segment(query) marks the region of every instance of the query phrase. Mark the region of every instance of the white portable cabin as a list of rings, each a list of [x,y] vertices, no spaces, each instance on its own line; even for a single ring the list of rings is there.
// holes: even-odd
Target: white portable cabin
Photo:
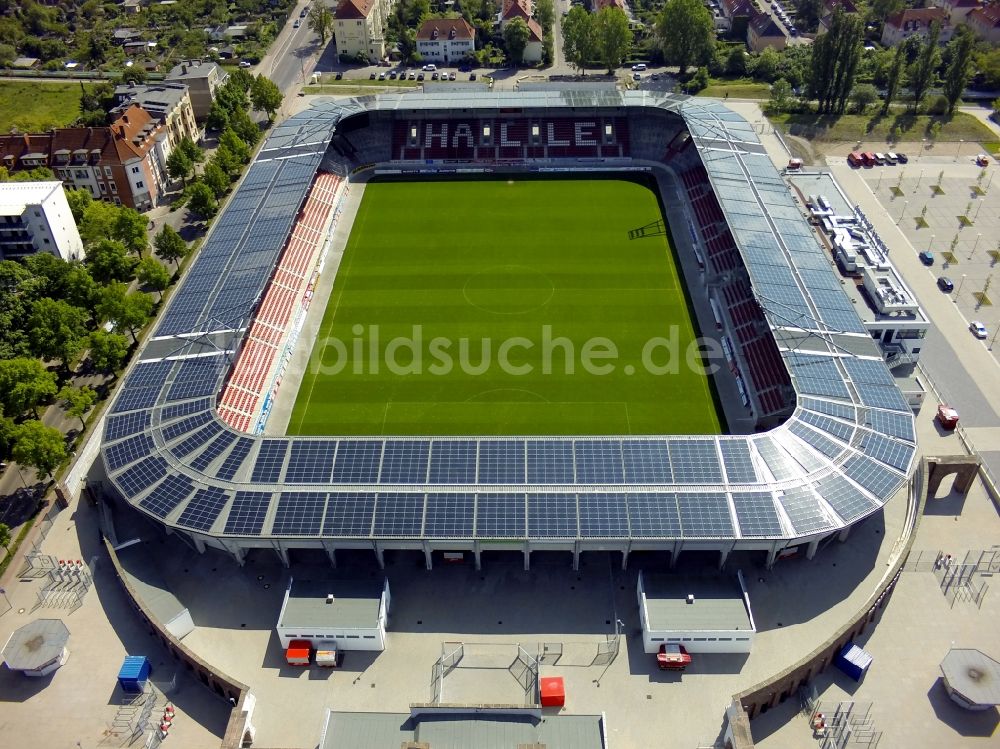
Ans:
[[[650,575],[640,572],[637,589],[645,653],[656,653],[662,644],[675,643],[683,645],[689,653],[750,653],[756,632],[749,601],[741,573],[734,579],[730,577],[690,577],[679,575]]]
[[[306,640],[315,651],[349,651],[354,650],[381,651],[385,649],[387,620],[390,603],[390,593],[387,579],[374,581],[356,580],[296,580],[292,577],[287,587],[277,625],[277,631],[283,649],[287,649],[292,640]]]

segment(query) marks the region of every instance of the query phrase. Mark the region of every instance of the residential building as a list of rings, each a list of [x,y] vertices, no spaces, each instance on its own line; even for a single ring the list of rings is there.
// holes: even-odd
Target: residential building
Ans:
[[[499,16],[499,23],[501,30],[509,23],[516,18],[523,19],[529,28],[529,38],[522,57],[523,62],[531,63],[541,61],[543,53],[543,32],[541,26],[531,15],[531,7],[530,0],[504,0]],[[595,0],[595,10],[597,5]]]
[[[930,8],[908,8],[891,15],[885,20],[881,41],[884,46],[889,47],[893,46],[916,34],[926,40],[930,26],[936,21],[941,24],[940,43],[945,43],[950,40],[954,29],[949,23],[949,12],[941,8],[932,7]]]
[[[1000,43],[1000,6],[994,4],[989,6],[975,9],[968,14],[966,24],[978,38],[989,43],[996,44]]]
[[[505,28],[507,24],[515,18],[520,18],[526,22],[531,19],[531,8],[529,0],[504,0],[500,14],[499,22],[501,29]]]
[[[722,0],[720,6],[721,16],[724,21],[723,28],[730,31],[733,38],[742,38],[746,35],[749,21],[757,12],[756,5],[750,0]]]
[[[192,109],[196,120],[202,120],[207,117],[215,99],[215,91],[228,80],[228,74],[220,65],[210,61],[190,60],[181,63],[174,67],[166,77],[164,82],[171,83],[182,83],[188,87]]]
[[[967,18],[972,11],[983,7],[983,0],[933,0],[933,5],[944,10],[948,13],[948,23],[954,28],[967,22]]]
[[[390,5],[389,0],[342,0],[334,15],[334,35],[339,55],[354,57],[360,55],[373,62],[386,58],[385,30],[387,25]]]
[[[787,38],[784,31],[776,24],[772,16],[766,13],[760,13],[750,19],[747,29],[747,45],[754,52],[760,52],[769,47],[778,50],[784,49],[787,43]]]
[[[522,56],[522,61],[528,63],[536,63],[542,61],[543,51],[543,31],[537,20],[532,18],[527,21],[527,25],[529,30],[529,37]]]
[[[835,10],[840,9],[843,13],[848,14],[857,13],[857,8],[852,0],[825,0],[822,6],[816,34],[817,36],[827,32],[832,24],[833,15]]]
[[[416,34],[417,50],[425,61],[432,62],[453,63],[473,54],[475,50],[475,30],[463,17],[455,19],[430,19],[422,23]]]
[[[169,151],[166,129],[140,107],[132,105],[110,126],[53,129],[49,133],[0,136],[0,162],[11,172],[38,167],[49,167],[67,188],[88,189],[93,197],[144,211],[156,206],[166,181],[165,161]]]
[[[150,85],[124,84],[116,87],[114,96],[115,108],[111,112],[116,115],[123,113],[131,105],[137,105],[154,117],[156,121],[165,126],[168,139],[168,144],[171,151],[185,136],[197,143],[200,139],[200,132],[196,123],[189,88],[184,83],[160,83]]]
[[[117,46],[124,46],[126,43],[141,39],[142,34],[139,30],[131,28],[117,28],[112,31],[111,42]]]
[[[83,260],[84,248],[61,182],[55,181],[39,182],[14,182],[0,183],[0,260],[46,251],[65,260]]]

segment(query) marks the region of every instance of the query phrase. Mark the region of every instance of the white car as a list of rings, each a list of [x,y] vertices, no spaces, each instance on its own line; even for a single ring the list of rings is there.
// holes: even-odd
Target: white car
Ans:
[[[248,68],[252,67],[252,65],[249,61],[243,60],[239,62],[239,67],[242,68]]]
[[[639,72],[647,70],[647,65],[644,63],[636,63],[631,68],[633,72]]]
[[[986,327],[982,322],[976,321],[972,321],[969,325],[969,329],[977,339],[985,339],[989,335]]]
[[[430,64],[425,64],[422,69],[428,72],[432,71],[436,71],[437,69],[436,65],[432,63],[428,63]]]

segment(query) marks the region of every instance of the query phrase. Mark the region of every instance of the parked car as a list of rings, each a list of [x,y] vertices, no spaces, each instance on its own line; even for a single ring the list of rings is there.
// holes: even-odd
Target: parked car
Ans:
[[[309,10],[309,6],[307,5],[301,10],[300,14],[300,18],[305,18],[308,14]]]
[[[477,74],[473,72],[474,73],[470,73],[469,78],[470,81],[476,81],[477,79]]]
[[[979,154],[976,158],[975,162],[977,166],[985,167],[989,165],[989,157],[985,154]]]
[[[370,74],[370,80],[376,80],[377,76],[378,75],[374,72],[373,72],[371,73]]]
[[[959,421],[959,414],[954,408],[946,404],[939,404],[936,415],[936,419],[944,429],[949,430],[955,429]]]
[[[898,155],[893,152],[888,152],[885,154],[887,165],[896,165],[898,160]]]
[[[661,645],[657,654],[657,660],[658,668],[662,670],[676,670],[683,671],[693,660],[683,645],[672,643],[665,643]]]
[[[378,81],[382,81],[386,80],[386,73],[381,71],[378,75]]]
[[[431,63],[429,63],[424,65],[422,69],[425,71],[434,71],[437,69],[435,64]]]
[[[425,76],[423,72],[422,72],[417,75],[417,81],[423,81],[425,80]]]
[[[944,292],[949,293],[954,290],[954,285],[951,279],[945,276],[942,276],[937,279],[937,285],[940,290]]]
[[[408,74],[408,80],[416,80],[417,76],[416,72],[410,71]]]
[[[921,262],[926,266],[930,266],[934,264],[934,257],[933,252],[929,250],[925,250],[920,252],[918,256]]]
[[[647,71],[647,65],[644,63],[637,63],[632,65],[631,70],[635,72]]]
[[[251,63],[247,60],[241,60],[239,63],[239,67],[242,68],[248,68],[252,67],[252,63]]]
[[[398,75],[396,71],[391,71],[388,75],[388,79],[391,80],[396,80]]]
[[[863,166],[867,168],[873,167],[876,163],[875,153],[870,152],[864,152],[861,154],[862,162]]]
[[[858,168],[862,166],[864,162],[863,155],[859,152],[851,152],[847,158],[848,165],[854,168]]]
[[[908,163],[908,156],[904,153],[896,153],[897,160],[900,164],[904,164]]]
[[[981,321],[972,321],[969,325],[969,329],[977,339],[987,339],[988,333],[986,326]]]
[[[437,72],[433,72],[431,78],[433,80],[437,80],[439,79],[439,75]]]
[[[448,79],[451,81],[455,81],[457,78],[457,74],[453,71],[448,74]]]
[[[296,19],[293,24],[293,28],[299,28],[301,25],[301,21],[298,19]]]
[[[343,72],[339,71],[338,71],[335,76],[335,80],[342,80],[343,78]]]
[[[633,73],[633,80],[637,81],[641,81],[642,77],[641,73],[637,72]]]
[[[878,152],[874,154],[875,163],[880,166],[886,164],[886,158],[885,154]]]

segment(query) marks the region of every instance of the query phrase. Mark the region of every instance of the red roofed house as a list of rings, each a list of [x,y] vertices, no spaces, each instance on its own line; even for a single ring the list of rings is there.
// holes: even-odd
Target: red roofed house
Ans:
[[[941,23],[941,32],[939,38],[939,43],[945,43],[950,40],[954,29],[949,22],[949,13],[941,8],[909,8],[891,15],[885,20],[881,41],[884,46],[891,47],[914,35],[918,35],[926,39],[931,24],[935,21]]]
[[[824,0],[821,8],[816,35],[822,34],[829,30],[835,10],[839,8],[846,14],[850,14],[857,13],[857,8],[852,0]]]
[[[500,18],[500,25],[501,29],[505,28],[507,23],[514,19],[519,17],[526,22],[531,18],[531,10],[529,0],[504,0],[501,11]]]
[[[994,4],[989,6],[972,10],[967,16],[966,23],[977,37],[987,42],[994,44],[1000,43],[1000,6]]]
[[[747,43],[752,52],[760,52],[769,47],[778,50],[784,49],[787,43],[787,38],[784,32],[775,22],[772,16],[766,13],[760,13],[749,20],[747,32]]]
[[[541,62],[543,51],[543,32],[539,23],[531,17],[531,8],[529,0],[504,0],[500,15],[500,26],[501,30],[505,28],[507,24],[516,18],[520,18],[525,21],[529,29],[529,38],[522,57],[522,62]]]
[[[627,13],[625,0],[593,0],[593,12],[598,12],[605,7],[616,7]]]
[[[112,125],[104,127],[61,128],[42,134],[0,136],[0,162],[11,172],[43,166],[51,169],[67,188],[87,189],[95,199],[100,199],[144,211],[156,206],[165,182],[164,163],[169,152],[166,129],[138,106],[130,106]]]
[[[385,30],[388,24],[389,0],[342,0],[334,13],[334,36],[339,54],[354,57],[361,55],[373,63],[386,57]]]
[[[730,31],[734,37],[743,37],[747,32],[747,28],[750,20],[757,12],[757,6],[750,0],[722,0],[720,7],[721,15],[724,20],[724,28]]]
[[[475,49],[475,29],[466,22],[464,18],[460,17],[456,19],[430,19],[423,22],[417,32],[416,37],[417,50],[425,61],[446,63],[458,61],[473,54]]]
[[[940,8],[948,12],[950,26],[955,27],[965,23],[970,12],[983,6],[982,0],[933,0],[932,5]]]

